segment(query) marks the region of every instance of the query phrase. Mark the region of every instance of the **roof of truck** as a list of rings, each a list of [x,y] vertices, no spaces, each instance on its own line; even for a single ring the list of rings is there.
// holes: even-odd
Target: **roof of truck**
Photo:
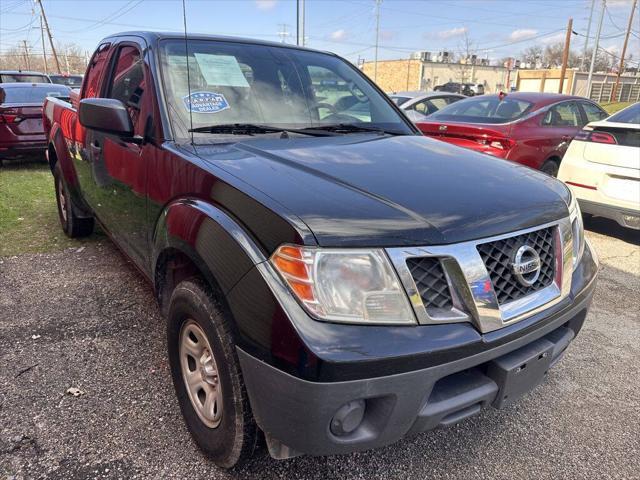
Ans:
[[[317,52],[330,53],[325,51],[289,44],[279,42],[262,40],[251,38],[229,36],[194,33],[188,33],[187,40],[208,40],[232,42],[287,48]],[[163,39],[184,39],[184,33],[178,32],[137,31],[126,31],[113,34],[103,39],[100,43],[107,41],[115,37],[132,36],[136,36],[144,38],[149,43],[154,43]]]

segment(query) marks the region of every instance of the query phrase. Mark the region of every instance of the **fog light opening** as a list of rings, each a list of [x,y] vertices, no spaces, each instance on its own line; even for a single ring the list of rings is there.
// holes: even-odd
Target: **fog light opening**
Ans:
[[[623,219],[626,225],[631,228],[640,229],[640,216],[630,215],[625,214],[624,216],[623,214]]]
[[[337,436],[344,436],[349,434],[356,430],[359,427],[363,420],[366,407],[365,401],[361,399],[348,402],[339,409],[338,410],[333,417],[330,424],[330,429],[333,434]]]

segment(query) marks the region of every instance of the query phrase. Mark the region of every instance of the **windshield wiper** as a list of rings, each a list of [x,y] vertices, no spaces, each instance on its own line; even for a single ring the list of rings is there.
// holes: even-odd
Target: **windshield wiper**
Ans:
[[[339,133],[349,133],[368,132],[377,133],[382,135],[386,134],[393,135],[405,135],[405,133],[397,131],[384,129],[383,128],[347,123],[319,125],[304,129],[304,131],[318,130]]]
[[[333,136],[327,131],[314,131],[314,129],[299,129],[264,125],[245,123],[236,123],[234,124],[224,124],[199,127],[188,130],[189,132],[200,133],[222,134],[241,135],[249,135],[275,133],[297,133],[312,136]]]

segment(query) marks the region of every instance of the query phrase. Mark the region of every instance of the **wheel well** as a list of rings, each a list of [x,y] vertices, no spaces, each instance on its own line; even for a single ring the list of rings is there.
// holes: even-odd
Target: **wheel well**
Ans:
[[[162,313],[166,315],[169,305],[169,301],[173,291],[178,284],[184,280],[195,277],[199,278],[209,285],[215,295],[218,296],[220,290],[215,280],[211,279],[201,270],[193,259],[183,252],[175,248],[168,248],[162,251],[156,263],[154,278],[154,283],[155,291]]]

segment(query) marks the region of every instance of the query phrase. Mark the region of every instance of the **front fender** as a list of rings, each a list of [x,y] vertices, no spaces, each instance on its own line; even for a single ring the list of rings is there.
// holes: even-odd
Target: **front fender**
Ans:
[[[188,256],[202,273],[211,285],[217,285],[223,295],[227,294],[231,289],[253,266],[266,260],[266,256],[253,239],[235,220],[222,210],[202,200],[184,198],[172,202],[164,208],[156,224],[153,237],[152,272],[156,272],[163,252],[169,249],[175,249]]]

